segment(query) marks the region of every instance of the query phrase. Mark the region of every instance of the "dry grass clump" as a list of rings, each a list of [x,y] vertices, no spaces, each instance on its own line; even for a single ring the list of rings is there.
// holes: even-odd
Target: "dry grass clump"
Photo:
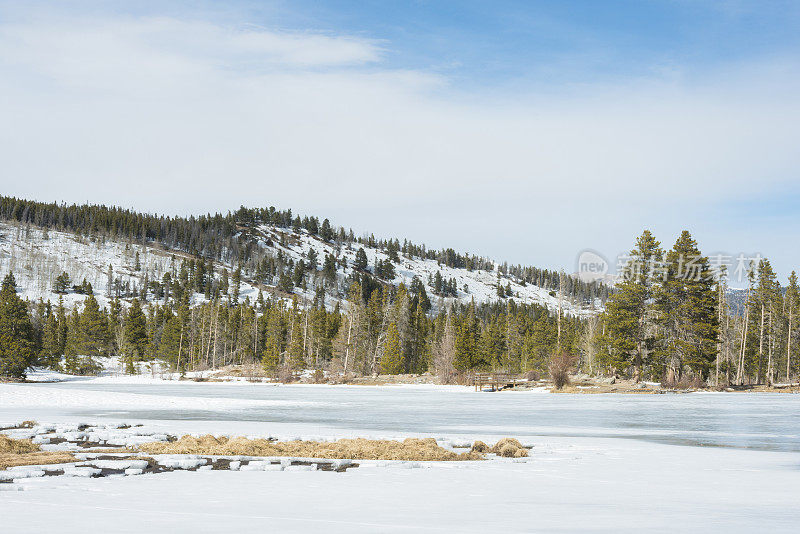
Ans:
[[[192,454],[262,456],[287,456],[334,459],[428,461],[449,461],[482,460],[483,456],[477,452],[457,453],[440,447],[433,438],[420,439],[410,438],[403,441],[358,439],[342,439],[334,442],[296,441],[280,442],[258,439],[216,437],[209,435],[198,437],[186,435],[174,442],[158,442],[142,444],[138,449],[149,454]]]
[[[503,438],[495,444],[495,445],[490,451],[499,456],[506,457],[528,457],[528,452],[519,441],[513,438]]]
[[[485,453],[490,452],[490,448],[487,444],[482,441],[478,440],[479,441],[475,441],[473,445],[472,444],[471,452],[481,453]]]
[[[65,452],[36,452],[25,454],[4,454],[0,453],[0,470],[17,466],[57,464],[77,462],[77,458],[70,454]]]
[[[38,445],[34,444],[29,440],[20,440],[12,439],[3,434],[0,434],[0,454],[23,454],[41,451]]]
[[[69,453],[61,452],[47,452],[41,451],[39,446],[33,443],[29,440],[14,440],[0,433],[0,469],[4,469],[15,466],[52,464],[76,462],[78,460]]]

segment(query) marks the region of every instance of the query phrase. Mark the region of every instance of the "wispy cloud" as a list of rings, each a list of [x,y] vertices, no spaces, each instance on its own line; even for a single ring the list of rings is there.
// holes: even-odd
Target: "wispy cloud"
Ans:
[[[644,225],[663,231],[665,242],[687,225],[716,249],[738,246],[736,233],[724,229],[735,221],[710,218],[715,207],[766,190],[778,190],[796,182],[800,159],[794,140],[800,137],[800,77],[792,58],[738,64],[690,78],[661,76],[537,93],[466,94],[448,78],[419,69],[389,69],[381,59],[392,44],[348,35],[278,31],[264,27],[219,24],[205,20],[107,15],[102,17],[44,17],[0,24],[0,160],[4,192],[39,198],[120,203],[148,210],[185,213],[269,204],[316,212],[361,229],[459,247],[508,259],[550,265],[569,265],[574,252],[588,245],[614,252],[626,249]]]

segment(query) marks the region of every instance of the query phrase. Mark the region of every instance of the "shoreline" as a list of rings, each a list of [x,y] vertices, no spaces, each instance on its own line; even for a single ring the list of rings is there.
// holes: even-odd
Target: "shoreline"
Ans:
[[[68,375],[52,371],[35,371],[25,379],[0,379],[0,384],[16,384],[23,385],[76,383],[95,384],[168,384],[175,385],[206,384],[259,385],[277,387],[295,386],[306,387],[406,388],[449,390],[462,392],[473,391],[474,386],[469,384],[441,384],[433,375],[385,375],[358,377],[330,377],[324,381],[318,382],[305,378],[289,381],[282,381],[266,377],[257,377],[228,374],[218,371],[213,374],[202,372],[195,376],[180,376],[176,373],[145,373],[132,375],[109,373],[93,376]],[[583,375],[575,375],[563,389],[555,389],[548,380],[524,383],[512,388],[504,388],[499,390],[485,389],[478,391],[485,393],[513,393],[604,394],[643,395],[701,393],[781,393],[795,394],[800,393],[800,383],[777,384],[770,386],[763,384],[715,386],[696,388],[670,388],[654,382],[642,382],[636,383],[631,380],[587,377]]]

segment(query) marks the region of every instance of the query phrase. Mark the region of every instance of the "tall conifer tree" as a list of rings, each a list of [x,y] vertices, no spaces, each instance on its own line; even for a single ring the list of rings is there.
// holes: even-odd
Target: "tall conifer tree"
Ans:
[[[651,304],[657,286],[663,254],[660,244],[649,231],[645,230],[636,242],[636,247],[630,252],[630,256],[621,273],[623,278],[608,303],[606,311],[608,328],[606,338],[609,350],[608,361],[616,369],[621,370],[631,364],[634,369],[634,380],[640,380],[648,352],[652,345],[653,327]]]
[[[19,377],[24,377],[26,368],[32,363],[35,355],[34,333],[25,302],[16,293],[16,284],[13,274],[9,273],[4,279],[0,291],[0,376]]]
[[[707,379],[716,358],[719,326],[717,311],[716,281],[708,259],[701,254],[696,242],[688,231],[683,231],[673,247],[666,256],[666,274],[656,296],[656,305],[659,327],[658,349],[666,368],[668,382],[680,379],[685,364],[703,379]]]

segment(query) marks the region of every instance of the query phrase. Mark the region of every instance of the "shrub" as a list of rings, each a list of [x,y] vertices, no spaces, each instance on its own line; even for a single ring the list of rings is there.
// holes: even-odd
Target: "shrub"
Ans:
[[[295,381],[296,377],[291,369],[287,366],[283,366],[278,369],[277,378],[279,382],[286,383],[290,383]]]
[[[662,387],[672,389],[702,389],[705,385],[704,381],[698,376],[691,376],[685,375],[677,379],[664,379],[661,383]]]
[[[98,364],[91,356],[82,356],[80,357],[72,357],[68,360],[67,369],[70,374],[85,376],[98,376],[103,369],[102,365]]]
[[[319,368],[314,371],[314,372],[313,376],[314,382],[318,384],[323,382],[324,380],[324,371]]]
[[[575,360],[574,356],[564,351],[559,352],[550,357],[549,371],[550,377],[556,389],[560,389],[569,384],[569,374],[574,364]]]

